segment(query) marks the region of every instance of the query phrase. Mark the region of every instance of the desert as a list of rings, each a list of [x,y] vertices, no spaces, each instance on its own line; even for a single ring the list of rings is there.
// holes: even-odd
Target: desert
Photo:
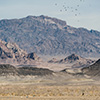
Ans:
[[[100,100],[100,22],[100,1],[98,0],[56,0],[0,0],[0,100]]]
[[[31,99],[40,100],[74,100],[72,99],[79,100],[99,100],[100,98],[100,91],[99,93],[100,87],[100,78],[99,80],[100,73],[99,75],[100,69],[100,59],[96,60],[97,59],[91,59],[82,57],[76,54],[72,54],[66,57],[60,58],[61,57],[53,58],[49,58],[45,61],[42,56],[40,58],[35,52],[29,53],[28,53],[20,48],[17,44],[13,43],[7,42],[0,40],[0,63],[1,61],[0,68],[0,100],[33,100]]]

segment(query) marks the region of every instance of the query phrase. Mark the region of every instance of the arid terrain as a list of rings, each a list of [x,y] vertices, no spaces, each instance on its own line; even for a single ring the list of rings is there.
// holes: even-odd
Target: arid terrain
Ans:
[[[55,72],[48,70],[47,69],[48,73],[44,73],[45,71],[45,69],[41,69],[42,73],[42,76],[37,74],[38,75],[32,75],[33,72],[36,73],[40,71],[38,68],[34,70],[30,66],[29,68],[27,67],[15,68],[14,66],[2,65],[2,66],[0,65],[1,70],[0,71],[4,73],[4,74],[0,76],[0,100],[100,100],[100,81],[92,78],[93,77],[86,75],[88,74],[77,73],[69,73],[64,70],[61,72]],[[15,72],[18,73],[13,75],[8,73],[12,73],[8,71],[10,70],[14,70],[14,74]],[[93,65],[89,67],[93,67],[95,64],[98,65],[99,60]],[[26,73],[22,74],[16,72],[21,72],[19,71],[23,71]],[[28,73],[30,70],[31,75],[27,75],[30,73]],[[6,73],[8,74],[6,76],[5,72]],[[85,70],[87,69],[82,69]],[[5,70],[6,67],[6,71]],[[86,71],[84,72],[86,73]],[[92,69],[91,70],[92,72]],[[89,73],[89,70],[88,71]],[[49,73],[51,74],[48,74]]]
[[[47,16],[42,15],[40,16],[28,16],[23,18],[17,19],[6,19],[0,20],[0,39],[7,42],[13,42],[19,45],[19,47],[25,50],[29,53],[34,51],[34,52],[38,54],[55,55],[62,55],[60,54],[67,55],[65,54],[69,55],[73,53],[75,53],[79,55],[93,57],[99,57],[100,55],[100,32],[96,30],[90,29],[92,30],[89,30],[83,27],[77,28],[74,27],[69,25],[68,24],[66,21],[59,19]]]
[[[84,28],[75,28],[71,26],[67,25],[65,21],[50,17],[42,15],[40,16],[30,16],[23,18],[19,19],[5,20],[0,20],[0,76],[0,100],[100,100],[100,37],[100,32],[99,32],[95,30],[88,30]],[[94,59],[96,60],[91,59],[91,57],[98,57],[99,59]],[[50,55],[52,58],[48,59]],[[43,59],[43,56],[45,56],[45,59]],[[58,58],[55,56],[59,56]]]
[[[75,54],[73,54],[65,58],[58,60],[54,58],[50,60],[44,61],[34,53],[29,54],[21,49],[16,45],[1,41],[0,44],[1,48],[0,57],[1,64],[0,65],[0,100],[48,100],[100,100],[100,81],[99,77],[100,67],[100,60],[94,61],[96,60],[87,59],[82,57]]]
[[[18,85],[11,84],[13,85],[9,84],[7,85],[0,85],[0,100],[100,100],[100,86],[90,85],[72,86],[45,86],[38,85],[26,84],[16,84]]]

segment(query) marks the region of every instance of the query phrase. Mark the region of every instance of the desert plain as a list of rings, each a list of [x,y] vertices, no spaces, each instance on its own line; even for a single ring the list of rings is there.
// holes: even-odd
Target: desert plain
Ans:
[[[42,78],[41,77],[37,79],[37,78],[32,77],[30,81],[30,76],[28,76],[24,78],[20,82],[20,78],[13,79],[13,77],[10,77],[8,81],[7,78],[7,77],[1,82],[0,83],[0,100],[100,100],[100,86],[99,81],[95,81],[91,79],[80,78],[74,79],[74,78],[71,80],[66,80],[66,83],[66,84],[62,84],[63,83],[65,83],[65,81],[62,80],[62,83],[58,84],[52,80],[45,80],[45,78],[40,79]],[[69,81],[69,83],[67,82]]]
[[[0,85],[0,100],[100,100],[100,86],[91,85],[83,86],[85,85],[77,86],[66,86],[68,85],[64,86],[35,86],[31,84],[30,85],[28,84],[23,84],[25,85],[21,84],[13,85],[7,84],[9,85]]]

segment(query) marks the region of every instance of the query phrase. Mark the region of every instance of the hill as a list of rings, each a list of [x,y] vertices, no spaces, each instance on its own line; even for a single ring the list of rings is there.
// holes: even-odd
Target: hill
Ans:
[[[0,76],[11,75],[18,75],[18,70],[13,66],[9,64],[0,64]]]
[[[53,63],[66,64],[71,64],[71,66],[75,68],[76,67],[83,67],[88,66],[94,63],[96,61],[89,59],[87,59],[75,54],[72,54],[67,57],[63,59],[58,60],[55,58],[54,58],[47,62],[49,63]]]
[[[68,55],[73,53],[84,56],[88,56],[95,57],[100,56],[100,32],[99,32],[95,30],[88,30],[84,28],[75,28],[71,26],[67,25],[68,24],[64,21],[56,18],[52,18],[47,16],[42,15],[40,16],[28,16],[24,18],[18,19],[13,19],[7,20],[9,19],[0,20],[0,39],[7,42],[13,42],[19,45],[19,47],[25,50],[29,53],[32,51],[36,52],[38,54],[45,55],[43,54],[50,55],[63,55],[67,54]]]
[[[100,76],[100,59],[97,61],[92,65],[88,67],[83,68],[82,71],[84,74],[94,77],[96,77]]]
[[[0,64],[0,76],[7,76],[12,75],[13,76],[18,75],[16,76],[20,76],[24,75],[22,76],[33,75],[33,76],[36,75],[41,76],[48,75],[52,75],[53,71],[52,71],[48,69],[42,68],[28,67],[29,66],[25,67],[21,67],[17,68],[19,67],[15,67],[9,64]]]
[[[4,64],[3,63],[9,64],[7,63],[11,64],[15,64],[13,65],[18,64],[31,64],[37,61],[40,61],[40,57],[39,57],[33,52],[28,54],[28,53],[20,48],[19,47],[18,45],[14,43],[6,42],[0,40],[0,63]]]

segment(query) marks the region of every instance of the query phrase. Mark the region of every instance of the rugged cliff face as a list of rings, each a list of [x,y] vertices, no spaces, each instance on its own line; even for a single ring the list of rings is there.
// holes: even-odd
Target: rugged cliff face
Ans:
[[[5,41],[8,42],[14,42],[18,44],[19,46],[20,47],[28,52],[34,51],[35,52],[39,54],[55,55],[62,54],[68,54],[68,55],[73,53],[84,56],[92,56],[92,57],[100,55],[100,32],[94,30],[90,30],[90,31],[84,28],[75,28],[70,26],[66,24],[66,22],[59,19],[53,18],[47,16],[43,16],[29,16],[25,18],[18,19],[14,19],[8,20],[7,19],[3,20],[0,21],[0,38]]]
[[[7,42],[9,43],[0,40],[0,63],[4,63],[17,64],[31,64],[35,62],[35,61],[39,61],[40,59],[35,53],[31,53],[29,54],[20,48],[19,47],[17,44],[11,43]]]

